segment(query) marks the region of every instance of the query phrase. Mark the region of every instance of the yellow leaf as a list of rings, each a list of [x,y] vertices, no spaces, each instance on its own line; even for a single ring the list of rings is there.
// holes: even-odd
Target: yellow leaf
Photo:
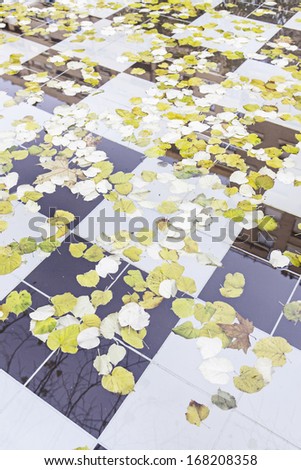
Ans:
[[[99,282],[100,279],[98,274],[95,270],[91,270],[87,272],[86,273],[77,275],[76,277],[77,281],[81,286],[86,287],[96,287]]]
[[[101,305],[106,305],[110,302],[113,297],[112,291],[110,290],[103,291],[99,290],[96,290],[92,292],[91,296],[91,300],[94,307],[96,308]]]
[[[62,329],[53,331],[49,335],[47,341],[47,346],[52,350],[56,350],[61,347],[62,352],[74,354],[78,351],[77,337],[80,331],[80,325],[71,325]]]
[[[186,416],[186,420],[191,424],[198,426],[200,426],[201,422],[205,420],[209,415],[210,411],[208,407],[202,404],[200,404],[192,400],[191,400],[187,409],[187,411],[185,415]]]
[[[144,346],[143,340],[147,333],[146,329],[144,328],[138,332],[127,325],[126,327],[121,328],[121,336],[124,341],[132,346],[137,349],[142,349]]]
[[[236,273],[234,274],[228,273],[225,278],[224,285],[220,290],[221,295],[225,297],[231,298],[235,298],[241,296],[243,292],[243,289],[245,285],[245,280],[244,275],[240,273]]]
[[[111,374],[102,377],[101,383],[104,388],[110,392],[122,395],[126,395],[130,393],[134,390],[135,382],[133,374],[129,371],[122,367],[118,366],[113,369]]]
[[[265,385],[263,376],[256,368],[247,366],[242,366],[240,369],[240,376],[234,377],[233,381],[235,386],[240,390],[247,393],[255,393],[261,390]]]
[[[69,292],[63,294],[52,297],[51,300],[52,303],[55,308],[56,314],[57,316],[61,316],[71,311],[75,307],[77,303],[77,299],[74,295]]]
[[[73,257],[78,258],[82,257],[85,250],[86,250],[87,246],[85,243],[79,242],[81,243],[71,243],[69,246],[69,251]]]
[[[286,362],[286,358],[285,354],[291,352],[292,348],[290,344],[284,338],[280,337],[268,337],[258,341],[253,349],[253,351],[257,357],[262,357],[271,359],[273,366],[283,366]]]

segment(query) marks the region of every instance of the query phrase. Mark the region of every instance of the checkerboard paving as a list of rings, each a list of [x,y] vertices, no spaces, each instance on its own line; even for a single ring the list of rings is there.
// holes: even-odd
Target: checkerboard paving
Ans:
[[[24,448],[49,449],[85,447],[102,449],[300,449],[300,407],[296,406],[299,401],[301,348],[300,326],[287,321],[283,315],[283,304],[301,298],[301,269],[275,270],[267,261],[271,249],[292,249],[300,253],[301,245],[297,227],[301,220],[301,206],[299,188],[285,185],[278,181],[268,193],[264,208],[265,214],[274,216],[279,223],[278,230],[272,237],[257,229],[248,240],[253,229],[243,229],[238,223],[230,227],[228,219],[220,218],[209,230],[202,228],[200,247],[216,259],[216,265],[203,265],[188,253],[178,261],[185,267],[185,275],[196,273],[196,298],[203,302],[222,300],[219,289],[227,272],[242,272],[247,280],[243,296],[228,301],[240,314],[255,324],[254,337],[284,336],[294,348],[288,365],[276,373],[271,384],[258,394],[247,396],[230,385],[226,389],[236,397],[239,408],[224,413],[214,407],[204,427],[196,428],[185,420],[185,411],[190,400],[207,404],[217,388],[203,379],[198,370],[200,357],[193,340],[187,341],[171,332],[173,328],[184,323],[171,312],[171,300],[165,299],[160,306],[152,310],[149,330],[142,349],[137,350],[119,340],[129,351],[123,364],[135,375],[136,391],[127,397],[111,394],[100,387],[100,379],[92,365],[96,353],[82,349],[75,355],[53,352],[30,333],[30,319],[26,313],[1,325],[0,372],[1,406],[0,411],[0,447],[4,449]],[[0,110],[3,131],[10,131],[14,120],[31,114],[41,127],[51,118],[54,108],[62,104],[86,103],[94,113],[114,112],[116,108],[130,110],[132,97],[146,97],[160,75],[161,64],[119,60],[124,52],[136,54],[149,49],[155,32],[170,40],[169,51],[177,58],[193,51],[210,51],[212,58],[209,69],[194,74],[217,86],[226,76],[265,79],[279,75],[298,83],[281,65],[295,65],[301,54],[301,13],[294,10],[300,3],[296,0],[266,2],[262,0],[229,2],[217,0],[212,2],[213,10],[182,14],[171,9],[164,14],[149,16],[130,7],[125,0],[116,9],[89,5],[88,15],[79,18],[78,30],[67,37],[64,31],[45,32],[49,26],[46,13],[52,2],[32,2],[30,36],[8,17],[0,34],[11,42],[0,45]],[[65,188],[57,187],[56,192],[45,195],[35,216],[43,223],[59,209],[73,212],[77,217],[60,249],[46,257],[37,252],[28,254],[19,270],[1,278],[0,297],[3,301],[12,290],[28,290],[33,298],[32,310],[44,305],[54,295],[68,291],[77,296],[89,295],[90,291],[76,283],[75,275],[89,270],[89,261],[69,257],[68,249],[71,242],[82,242],[90,246],[102,234],[96,219],[103,210],[113,217],[113,203],[100,196],[88,203]],[[116,171],[132,172],[138,177],[144,170],[171,173],[173,159],[147,160],[140,146],[127,140],[115,129],[102,122],[91,132],[96,139],[101,136],[96,149],[106,152]],[[146,253],[134,265],[124,255],[117,273],[101,281],[100,290],[110,289],[115,295],[112,303],[102,308],[103,315],[120,310],[122,304],[121,297],[130,293],[124,278],[131,270],[140,269],[144,277],[162,261],[151,258]],[[252,129],[262,135],[262,148],[296,143],[295,134],[301,122],[278,120],[255,123]],[[16,203],[8,231],[0,235],[1,246],[34,234],[37,228],[30,225],[31,216],[23,203]],[[230,88],[222,95],[212,93],[212,115],[223,106],[234,108],[243,113],[245,103],[264,103],[263,98],[254,92]],[[41,100],[16,103],[14,107],[4,107],[4,92],[13,99],[25,90],[28,76],[48,71],[40,89]],[[15,161],[13,170],[20,174],[20,184],[31,184],[44,170],[33,160],[27,159]],[[144,40],[136,42],[127,40],[127,30],[112,30],[127,14]],[[172,195],[170,184],[163,183],[151,185],[149,199],[157,204]],[[101,78],[90,84],[84,81],[78,61],[84,57],[93,62],[92,68]],[[195,34],[195,26],[204,26],[201,45],[175,45],[171,42]],[[227,348],[224,355],[234,362],[236,371],[244,364],[254,365],[254,353],[243,358]],[[3,65],[11,54],[21,54],[22,70],[12,76]],[[93,30],[92,37],[76,43],[87,20]],[[234,46],[244,54],[239,58],[227,59],[222,53]],[[260,41],[248,30],[237,35],[237,29],[244,25],[261,30]],[[293,106],[275,101],[283,113],[300,114]],[[183,201],[188,201],[201,191],[193,186],[183,193]],[[143,215],[152,223],[157,216],[153,208],[145,208]],[[56,58],[64,54],[72,58],[73,67]],[[227,235],[223,241],[215,241],[216,235],[223,228]],[[283,53],[282,59],[273,52],[280,42]],[[228,34],[223,36],[209,25],[213,23]],[[121,228],[128,229],[131,218],[126,217]],[[165,133],[164,122],[153,138]],[[139,77],[132,74],[138,68],[146,70]],[[101,351],[113,341],[106,340],[99,346]],[[78,163],[71,158],[69,168],[78,168]],[[42,130],[34,143],[44,142]],[[33,143],[15,142],[22,149]],[[283,46],[283,37],[290,38],[289,46]],[[294,171],[301,175],[301,167],[298,161]],[[113,228],[107,225],[108,235],[113,235]],[[66,93],[76,83],[78,90]],[[207,198],[211,197],[210,190],[203,189]],[[230,153],[234,148],[224,139]],[[221,262],[224,269],[215,268]]]

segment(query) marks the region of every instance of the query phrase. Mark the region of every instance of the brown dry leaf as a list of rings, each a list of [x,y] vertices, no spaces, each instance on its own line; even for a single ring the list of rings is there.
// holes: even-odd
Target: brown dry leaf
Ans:
[[[231,325],[227,324],[223,324],[219,323],[219,326],[228,337],[232,339],[232,340],[228,348],[236,349],[240,350],[241,348],[246,354],[249,347],[251,346],[249,336],[254,330],[253,323],[246,319],[241,316],[240,314],[236,313],[236,316],[239,322]]]

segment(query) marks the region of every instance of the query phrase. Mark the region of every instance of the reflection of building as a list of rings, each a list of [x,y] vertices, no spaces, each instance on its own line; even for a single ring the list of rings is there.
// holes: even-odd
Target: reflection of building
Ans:
[[[301,254],[301,239],[300,230],[298,230],[298,225],[301,221],[301,219],[293,215],[283,211],[278,210],[268,206],[263,206],[262,209],[266,215],[271,216],[276,220],[278,225],[275,231],[269,232],[265,232],[256,228],[249,230],[243,230],[237,238],[234,245],[252,254],[264,259],[268,259],[271,250],[280,250],[283,252],[287,250],[296,253]],[[301,269],[292,266],[291,270],[301,273]]]

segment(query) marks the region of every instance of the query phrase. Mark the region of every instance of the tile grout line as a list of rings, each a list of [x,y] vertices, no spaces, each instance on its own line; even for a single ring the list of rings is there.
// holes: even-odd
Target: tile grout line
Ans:
[[[55,353],[58,350],[53,350],[40,365],[33,373],[24,384],[24,387],[27,387],[32,380],[44,366],[48,361]]]
[[[282,309],[281,313],[279,316],[270,334],[272,336],[273,336],[278,326],[284,315],[283,308]],[[296,285],[294,286],[293,290],[290,295],[288,299],[287,300],[286,304],[288,304],[291,300],[300,284],[301,276],[300,276],[297,281]]]

